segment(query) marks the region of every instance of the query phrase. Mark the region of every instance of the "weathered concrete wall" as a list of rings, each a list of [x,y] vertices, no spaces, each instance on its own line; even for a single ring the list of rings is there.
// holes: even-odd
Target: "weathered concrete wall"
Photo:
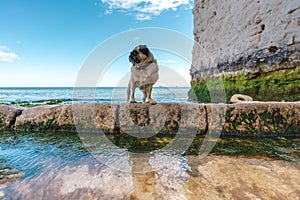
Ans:
[[[181,131],[185,134],[193,133],[204,134],[213,134],[217,132],[227,135],[280,135],[299,136],[300,132],[300,102],[288,103],[277,103],[267,102],[263,103],[253,102],[254,103],[226,104],[160,104],[153,106],[146,104],[86,104],[72,105],[38,106],[40,107],[18,109],[8,106],[0,106],[0,129],[5,130],[28,131],[60,131],[64,132],[87,131],[85,132],[102,130],[106,133],[127,133],[139,134],[135,136],[147,137],[156,133],[176,133]]]
[[[0,105],[0,129],[10,129],[14,127],[15,121],[17,117],[18,116],[22,113],[22,109],[17,107],[11,106]]]
[[[208,79],[219,76],[223,76],[224,84],[228,97],[235,92],[253,95],[255,100],[274,100],[269,96],[265,96],[264,93],[271,90],[277,84],[275,80],[280,79],[275,73],[274,78],[272,72],[279,71],[288,69],[295,77],[288,80],[289,84],[285,82],[279,83],[281,92],[275,95],[280,95],[282,99],[289,100],[300,100],[300,91],[296,88],[299,83],[300,49],[300,1],[290,0],[272,0],[268,1],[254,0],[244,0],[240,1],[232,0],[223,1],[213,0],[208,1],[204,0],[196,0],[193,11],[194,15],[194,33],[195,43],[193,51],[193,58],[191,71],[192,81],[192,87],[196,88]],[[255,84],[251,83],[249,87],[244,86],[238,89],[227,83],[229,76],[234,84],[236,76],[238,80],[256,80]],[[258,90],[258,88],[266,83],[259,84],[261,80],[266,74],[272,77],[267,89]],[[204,87],[198,90],[205,90]]]
[[[88,131],[94,131],[92,130],[102,129],[106,132],[114,132],[115,124],[115,119],[113,113],[113,107],[109,104],[83,104],[79,105],[64,105],[44,106],[40,106],[32,108],[28,108],[23,110],[21,115],[16,118],[14,127],[13,128],[14,130],[23,131],[76,131],[76,128]]]

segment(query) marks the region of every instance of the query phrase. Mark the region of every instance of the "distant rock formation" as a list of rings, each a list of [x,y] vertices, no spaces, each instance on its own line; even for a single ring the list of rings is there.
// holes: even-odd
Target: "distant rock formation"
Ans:
[[[300,1],[288,0],[260,1],[237,1],[233,0],[223,1],[208,1],[196,0],[193,11],[194,15],[194,35],[195,43],[193,51],[193,58],[191,72],[192,79],[191,84],[196,96],[190,93],[190,100],[197,100],[200,102],[210,102],[209,94],[209,90],[220,90],[219,82],[214,84],[216,79],[223,79],[222,83],[227,95],[227,102],[234,93],[245,94],[254,97],[254,100],[267,101],[273,100],[276,101],[286,100],[291,101],[300,101]],[[205,84],[210,81],[214,88],[208,88]]]
[[[0,130],[26,131],[35,132],[33,131],[46,132],[50,131],[61,132],[96,132],[100,130],[104,133],[114,133],[119,134],[126,133],[133,136],[146,138],[157,133],[170,134],[175,134],[179,132],[182,134],[213,134],[217,132],[223,135],[245,135],[250,136],[261,135],[272,136],[276,135],[287,136],[299,136],[300,130],[300,102],[266,102],[262,103],[254,102],[247,103],[227,104],[159,104],[153,106],[146,104],[88,104],[42,106],[31,108],[18,108],[4,105],[0,106]]]

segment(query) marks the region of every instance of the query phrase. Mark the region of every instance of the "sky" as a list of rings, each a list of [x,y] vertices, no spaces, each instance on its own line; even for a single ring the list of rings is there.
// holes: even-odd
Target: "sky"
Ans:
[[[119,34],[151,27],[166,29],[183,35],[193,41],[193,17],[192,12],[193,0],[85,0],[0,0],[0,87],[74,87],[84,64],[94,50],[107,41],[116,39]],[[190,79],[189,75],[190,61],[183,58],[171,51],[161,50],[158,46],[152,49],[146,41],[140,41],[148,46],[162,68],[166,66],[177,72],[184,78],[185,82],[170,79],[167,86],[188,86]],[[100,76],[97,85],[103,87],[120,86],[120,80],[127,76],[130,71],[131,64],[128,60],[128,56],[134,45],[127,50],[128,51],[114,57],[111,61],[109,66],[105,66],[105,73]],[[110,52],[115,52],[119,45],[115,45],[106,49]],[[154,38],[161,41],[169,38],[164,37],[159,38],[160,30]],[[191,47],[185,51],[192,54]],[[124,44],[128,41],[123,39],[120,43]],[[103,59],[100,54],[99,60]]]

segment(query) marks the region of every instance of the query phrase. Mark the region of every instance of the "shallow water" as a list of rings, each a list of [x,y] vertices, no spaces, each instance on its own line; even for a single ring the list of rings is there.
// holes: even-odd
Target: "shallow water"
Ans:
[[[93,134],[81,135],[80,139],[76,134],[58,133],[22,133],[2,132],[0,138],[1,143],[0,154],[0,196],[4,199],[241,199],[251,199],[260,198],[295,199],[300,196],[299,186],[300,182],[300,138],[223,138],[218,140],[212,152],[207,156],[199,155],[203,140],[201,136],[197,137],[186,152],[179,151],[175,148],[165,148],[175,137],[160,135],[146,139],[133,139],[125,135],[113,135],[101,136]],[[183,144],[186,138],[181,138]]]

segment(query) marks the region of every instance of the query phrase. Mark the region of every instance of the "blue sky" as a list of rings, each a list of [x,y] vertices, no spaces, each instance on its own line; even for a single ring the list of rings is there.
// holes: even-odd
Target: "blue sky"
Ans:
[[[0,0],[0,7],[0,87],[45,87],[74,86],[78,74],[85,60],[98,45],[117,34],[138,28],[151,27],[167,28],[183,34],[192,39],[193,35],[193,17],[192,12],[193,0],[154,0],[150,1],[136,0],[25,0]],[[123,75],[129,72],[131,66],[127,59],[128,55],[121,55],[116,60],[112,61],[112,65],[106,72],[103,79],[99,81],[99,86],[116,86]],[[155,56],[160,64],[174,67],[185,79],[189,79],[188,74],[190,63],[183,60],[172,54],[154,50]],[[184,86],[175,81],[174,86]],[[109,51],[113,51],[112,47]]]

